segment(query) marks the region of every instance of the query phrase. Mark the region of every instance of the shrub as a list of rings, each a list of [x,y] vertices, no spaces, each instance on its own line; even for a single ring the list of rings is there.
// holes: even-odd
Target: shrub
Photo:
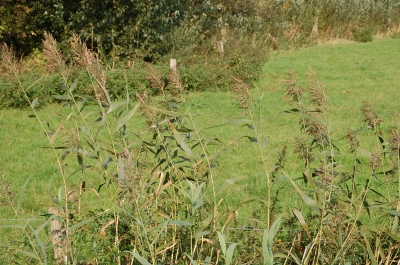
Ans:
[[[353,34],[354,39],[358,42],[371,42],[373,39],[373,33],[374,33],[373,29],[369,28],[370,29],[363,29],[354,31]]]

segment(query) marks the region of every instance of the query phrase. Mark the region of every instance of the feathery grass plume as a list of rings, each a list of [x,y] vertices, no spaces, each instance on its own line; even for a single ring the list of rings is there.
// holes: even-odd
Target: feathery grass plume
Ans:
[[[140,189],[141,185],[140,186],[141,175],[137,168],[137,162],[134,158],[133,154],[128,148],[124,148],[123,152],[119,153],[118,157],[123,166],[118,170],[122,170],[123,178],[118,178],[119,187],[123,189],[125,199],[126,198],[136,200],[140,193]]]
[[[302,87],[301,86],[297,86],[297,77],[293,70],[289,68],[289,72],[287,77],[284,81],[285,84],[287,84],[286,91],[286,97],[287,99],[291,99],[296,102],[300,101],[304,92]]]
[[[381,152],[379,150],[375,150],[377,151],[371,153],[370,164],[371,167],[374,173],[379,167],[380,167],[382,163],[381,156]]]
[[[62,127],[61,130],[62,135],[64,140],[63,142],[64,146],[66,146],[70,148],[78,149],[82,147],[79,132],[77,129],[73,128],[71,128],[69,132],[66,128]]]
[[[310,119],[306,119],[304,125],[305,132],[314,137],[314,139],[319,141],[323,140],[323,136],[326,135],[324,125],[321,123]],[[314,114],[308,114],[312,117],[319,118]]]
[[[243,109],[250,109],[254,99],[250,93],[249,89],[251,87],[242,80],[233,76],[232,77],[234,81],[233,93],[237,96],[235,97],[239,103],[239,107]]]
[[[396,128],[392,127],[389,128],[390,137],[389,139],[390,147],[396,156],[400,154],[400,132]]]
[[[353,132],[355,131],[349,130],[348,130],[345,137],[350,145],[349,153],[354,153],[356,149],[360,146],[360,142],[359,141],[356,133]]]
[[[314,70],[310,67],[308,73],[306,77],[308,84],[308,85],[307,89],[310,94],[310,101],[311,103],[316,105],[317,106],[322,107],[326,106],[327,98],[323,83],[319,81],[319,80]]]
[[[136,98],[141,104],[140,108],[141,112],[141,116],[145,118],[147,124],[152,127],[149,128],[153,129],[157,127],[158,126],[154,126],[154,124],[160,117],[161,113],[157,112],[152,109],[147,107],[148,106],[150,105],[151,101],[150,96],[149,98],[148,93],[145,89],[142,94],[138,93],[136,93]]]
[[[378,129],[377,128],[382,121],[379,117],[375,110],[368,101],[363,101],[362,104],[361,108],[360,108],[362,113],[364,117],[364,123],[365,123],[369,126],[374,129]]]
[[[108,93],[106,87],[106,75],[96,54],[88,49],[86,43],[82,42],[79,36],[74,33],[70,40],[71,46],[74,52],[74,58],[78,65],[87,70],[96,83],[94,88],[94,92],[96,97],[99,102],[103,104],[110,105],[109,98],[107,97]]]
[[[14,201],[16,193],[11,190],[11,182],[5,180],[5,176],[1,174],[0,179],[0,206],[11,205]]]
[[[147,71],[147,75],[144,77],[150,82],[150,86],[151,88],[154,92],[154,94],[164,94],[164,88],[166,84],[165,83],[163,80],[163,78],[162,74],[149,63],[147,63],[145,62],[144,64]]]
[[[14,50],[5,43],[4,43],[1,48],[1,52],[2,58],[1,66],[3,75],[15,81],[16,77],[21,73],[21,59],[19,60],[16,58]]]
[[[307,165],[310,163],[312,156],[312,152],[307,143],[305,139],[300,137],[295,137],[294,149],[294,153],[297,154],[298,158],[305,161],[306,166]]]
[[[47,64],[47,69],[51,71],[60,71],[63,76],[66,72],[66,68],[65,63],[63,59],[63,55],[61,51],[57,47],[57,42],[51,33],[44,31],[43,52],[45,56]]]
[[[277,169],[282,169],[284,168],[285,158],[286,160],[287,148],[287,143],[285,142],[281,151],[282,152],[279,152],[277,161],[275,165],[277,166]]]
[[[168,76],[168,84],[170,85],[169,88],[170,93],[174,96],[176,96],[180,94],[184,91],[184,86],[182,82],[178,71],[176,70],[171,70]]]

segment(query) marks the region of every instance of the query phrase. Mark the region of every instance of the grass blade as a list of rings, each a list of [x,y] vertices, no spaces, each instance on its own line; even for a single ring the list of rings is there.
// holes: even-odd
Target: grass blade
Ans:
[[[265,265],[273,265],[273,255],[269,244],[268,243],[268,234],[267,230],[264,230],[262,245],[263,263]]]
[[[226,246],[225,237],[221,232],[217,231],[218,236],[220,243],[221,249],[223,253],[224,257],[226,254]]]
[[[221,194],[224,190],[228,188],[236,182],[243,179],[245,177],[235,177],[237,178],[232,178],[225,181],[223,185],[221,186],[217,192],[217,195]]]
[[[311,209],[315,214],[320,215],[321,215],[321,211],[318,205],[308,196],[303,192],[289,176],[285,173],[285,174],[287,178],[300,196],[308,206],[310,206]]]
[[[367,248],[368,255],[370,256],[371,264],[374,265],[378,265],[378,263],[376,259],[369,243],[368,239],[364,236],[364,240]]]
[[[125,251],[124,252],[130,253],[143,265],[153,265],[149,262],[139,254],[137,252]]]
[[[33,234],[40,248],[43,255],[43,263],[46,265],[47,263],[47,255],[45,250],[44,245],[42,241],[39,236],[33,228],[33,227],[29,225],[29,227]]]
[[[239,244],[235,243],[231,243],[229,247],[226,252],[226,256],[225,263],[226,265],[230,265],[232,262],[234,251],[235,247]]]
[[[140,106],[140,103],[138,103],[134,108],[123,117],[120,119],[119,120],[114,130],[114,133],[118,131],[121,127],[127,123],[132,116],[136,113]]]
[[[191,149],[184,140],[180,133],[178,132],[171,122],[168,121],[168,123],[170,126],[172,130],[176,140],[184,151],[188,156],[191,160],[193,160],[194,156]]]
[[[302,213],[296,208],[295,209],[294,207],[293,212],[299,221],[302,226],[305,230],[308,236],[311,237],[309,231],[308,226],[303,216],[302,217]]]
[[[189,255],[186,253],[184,253],[189,259],[192,265],[197,265],[197,262],[193,260],[193,258]]]
[[[106,114],[108,114],[112,112],[116,109],[119,108],[119,107],[127,104],[126,100],[122,100],[122,101],[115,102],[112,104],[111,105],[107,111]]]
[[[29,177],[24,184],[21,189],[18,199],[17,205],[16,212],[18,212],[20,207],[23,196],[24,196],[27,184],[29,182],[30,178],[31,177]]]
[[[275,237],[279,230],[282,220],[283,219],[279,217],[273,224],[270,229],[268,235],[268,242],[270,245],[271,246],[273,245],[273,241]]]
[[[177,112],[166,110],[151,106],[145,106],[148,108],[152,109],[156,111],[170,116],[179,117],[187,116],[187,114]]]
[[[212,211],[209,215],[195,231],[195,243],[196,241],[197,243],[201,236],[205,234],[203,231],[205,230],[212,220],[213,219],[213,215]]]

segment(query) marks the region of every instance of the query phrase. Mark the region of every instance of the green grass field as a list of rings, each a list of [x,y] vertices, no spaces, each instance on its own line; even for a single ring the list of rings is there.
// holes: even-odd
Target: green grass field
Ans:
[[[400,55],[400,39],[385,39],[366,44],[353,43],[341,44],[326,44],[321,46],[273,54],[264,67],[262,79],[254,85],[259,89],[253,89],[253,93],[256,98],[264,94],[261,104],[261,132],[269,137],[269,146],[271,150],[292,139],[298,132],[297,120],[292,115],[281,113],[291,107],[284,100],[284,87],[283,80],[287,77],[289,67],[298,75],[299,82],[304,84],[304,77],[309,67],[312,67],[325,87],[328,96],[334,130],[339,138],[349,129],[357,129],[363,126],[361,113],[359,109],[363,100],[370,101],[384,121],[383,127],[393,126],[393,114],[400,111],[397,100],[400,63],[398,59]],[[44,211],[51,203],[50,199],[56,189],[58,170],[51,150],[43,148],[48,146],[41,128],[36,119],[27,117],[33,112],[31,110],[7,109],[0,111],[0,121],[2,130],[0,141],[3,150],[0,161],[2,165],[0,173],[4,178],[4,183],[9,182],[16,199],[21,188],[28,179],[26,194],[22,200],[23,215],[34,216]],[[188,104],[195,114],[195,121],[198,127],[205,127],[237,119],[248,118],[248,112],[238,108],[234,96],[230,93],[215,92],[209,93],[190,93]],[[250,178],[257,177],[254,168],[256,161],[248,160],[249,156],[254,156],[257,160],[257,154],[250,154],[251,150],[242,146],[246,144],[243,140],[238,143],[237,149],[224,158],[224,171],[221,175],[232,176],[244,175]],[[68,109],[59,105],[52,105],[38,111],[40,118],[49,122],[53,128],[58,126],[58,113],[68,114]],[[226,140],[253,133],[246,128],[238,128],[232,125],[221,130],[215,129],[208,134]],[[249,182],[253,184],[243,196],[262,193],[263,188],[255,178]],[[2,216],[12,216],[8,203],[3,201]]]
[[[267,166],[272,167],[276,161],[277,154],[274,150],[281,149],[284,143],[288,144],[287,166],[286,170],[293,179],[301,178],[303,164],[293,153],[293,138],[299,134],[298,116],[282,112],[292,108],[285,99],[284,81],[290,68],[296,73],[300,84],[306,87],[305,76],[310,66],[315,71],[320,81],[325,85],[333,134],[332,138],[341,150],[347,151],[349,147],[345,140],[341,140],[349,129],[356,130],[364,126],[360,107],[363,101],[369,101],[384,122],[381,127],[384,132],[391,126],[399,125],[399,120],[395,118],[400,109],[397,98],[400,94],[398,84],[400,69],[400,39],[382,39],[366,44],[355,43],[337,44],[326,44],[315,47],[271,54],[270,59],[264,66],[262,78],[252,87],[251,92],[256,100],[262,98],[252,113],[262,139],[268,136],[265,154],[272,154],[266,161]],[[53,151],[47,148],[48,142],[36,118],[29,117],[33,112],[28,109],[2,109],[0,113],[0,145],[2,149],[0,153],[0,225],[8,225],[23,222],[25,218],[37,218],[50,207],[54,206],[53,199],[62,183]],[[237,210],[240,218],[249,217],[260,209],[257,204],[239,205],[244,201],[255,198],[262,199],[266,196],[266,179],[257,144],[253,143],[242,136],[254,136],[254,131],[245,126],[232,125],[201,130],[205,128],[239,119],[251,119],[249,110],[239,109],[234,94],[227,92],[190,93],[186,106],[193,118],[194,124],[204,137],[215,137],[221,140],[222,144],[210,150],[220,150],[232,140],[236,142],[227,147],[214,172],[217,185],[221,185],[226,179],[243,176],[245,178],[233,187],[230,193],[237,196],[228,196],[224,203],[231,210]],[[276,183],[279,193],[280,216],[291,216],[293,207],[302,208],[302,204],[290,183],[283,181]],[[69,109],[60,105],[51,105],[36,111],[41,120],[49,122],[51,128],[56,129],[60,123],[69,113]],[[88,175],[79,173],[66,180],[72,187],[84,179],[89,187],[97,187],[99,180]],[[107,193],[100,193],[100,201],[92,194],[85,195],[93,202],[88,208],[106,207],[111,202]],[[371,149],[375,144],[375,139],[371,132],[365,130],[359,134],[362,149]],[[131,129],[139,131],[146,127],[141,118],[130,120]],[[1,229],[0,237],[8,237],[9,229]],[[352,160],[343,151],[343,161]],[[373,186],[379,189],[380,183],[374,181]],[[73,159],[69,169],[74,170]],[[186,126],[193,129],[193,123]],[[368,179],[367,172],[363,178]]]

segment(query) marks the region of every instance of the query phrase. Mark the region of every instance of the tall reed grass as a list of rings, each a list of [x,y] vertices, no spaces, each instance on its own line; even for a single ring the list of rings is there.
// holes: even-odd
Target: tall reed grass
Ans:
[[[13,85],[24,94],[44,132],[57,163],[62,184],[53,200],[59,214],[45,214],[43,223],[34,228],[29,221],[25,225],[0,226],[4,229],[21,229],[27,240],[23,246],[6,244],[8,249],[23,256],[19,261],[41,264],[194,264],[394,264],[400,261],[400,234],[399,230],[400,196],[400,136],[398,124],[383,132],[378,112],[367,102],[362,103],[361,110],[365,127],[349,129],[345,135],[337,138],[330,118],[329,99],[323,84],[312,69],[307,72],[307,87],[300,87],[295,73],[291,71],[286,81],[286,97],[290,106],[285,115],[298,115],[299,136],[279,149],[276,156],[271,156],[268,139],[260,129],[263,121],[260,110],[263,100],[263,92],[253,93],[248,84],[235,77],[233,93],[237,96],[239,108],[246,111],[246,118],[208,126],[196,124],[192,107],[187,103],[185,89],[178,71],[171,70],[166,79],[150,65],[146,66],[153,91],[161,96],[151,96],[144,92],[131,99],[128,85],[125,98],[117,100],[110,96],[104,66],[99,59],[76,35],[71,38],[73,58],[65,58],[53,37],[45,33],[44,52],[49,69],[62,75],[64,94],[55,96],[70,110],[51,131],[34,109],[40,98],[28,99],[25,88],[20,81],[21,65],[10,47],[2,45],[3,66],[13,78]],[[266,185],[263,197],[243,202],[242,204],[261,203],[259,217],[238,217],[235,208],[224,203],[234,185],[247,180],[240,176],[217,182],[216,172],[220,159],[237,140],[209,137],[211,129],[220,126],[247,126],[252,133],[240,136],[257,149]],[[69,79],[70,67],[80,67],[86,71],[91,81],[91,92],[88,96],[77,93],[78,81]],[[277,206],[282,198],[279,193],[283,186],[299,195],[295,205],[290,205],[292,216],[284,216]],[[291,161],[285,159],[289,144],[303,164],[300,179],[290,173]],[[61,224],[59,244],[50,243],[51,236],[44,233],[49,223],[56,220]],[[372,150],[359,139],[361,132],[374,140]],[[144,129],[136,123],[134,117],[139,115],[147,122]],[[93,201],[87,194],[102,202],[102,207],[89,208]],[[55,261],[53,254],[54,249],[60,250],[62,258]],[[78,183],[71,182],[71,175],[80,175]],[[242,227],[247,222],[253,222],[258,227]],[[5,256],[7,262],[12,262],[14,258],[12,254]],[[94,99],[95,105],[89,106],[90,99]],[[237,234],[230,233],[234,228],[238,229]],[[21,191],[20,196],[30,196]]]

